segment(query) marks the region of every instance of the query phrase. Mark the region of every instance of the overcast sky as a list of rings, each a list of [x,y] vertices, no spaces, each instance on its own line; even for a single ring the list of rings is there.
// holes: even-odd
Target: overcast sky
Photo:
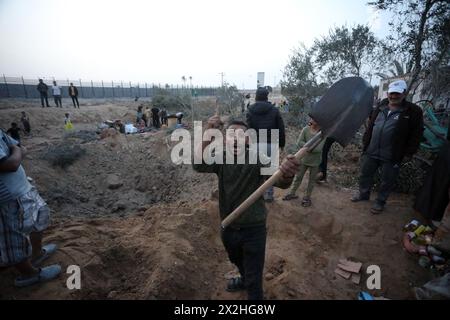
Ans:
[[[361,23],[371,25],[374,32],[381,37],[385,36],[387,28],[387,19],[366,6],[367,0],[186,0],[159,1],[143,0],[38,0],[0,0],[0,73],[10,76],[23,76],[29,78],[54,76],[59,79],[116,80],[179,84],[183,75],[192,76],[194,85],[220,85],[221,77],[219,73],[225,72],[224,80],[240,87],[255,88],[257,71],[265,72],[265,85],[272,85],[280,80],[284,68],[293,49],[302,42],[310,46],[315,38],[327,34],[330,27]]]

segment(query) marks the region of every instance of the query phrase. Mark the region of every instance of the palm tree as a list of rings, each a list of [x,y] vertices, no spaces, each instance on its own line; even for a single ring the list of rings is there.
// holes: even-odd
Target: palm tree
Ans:
[[[182,78],[181,78],[184,84],[185,87],[186,79],[186,78],[183,74]]]
[[[382,78],[382,79],[386,79],[396,77],[401,77],[405,75],[406,74],[404,65],[395,59],[391,64],[391,66],[394,68],[389,69],[389,74],[383,73],[377,73],[376,75]]]

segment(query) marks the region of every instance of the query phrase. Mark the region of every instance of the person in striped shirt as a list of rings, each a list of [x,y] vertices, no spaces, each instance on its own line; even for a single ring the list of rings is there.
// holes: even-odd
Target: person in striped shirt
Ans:
[[[23,287],[57,278],[61,271],[61,267],[57,264],[44,267],[41,267],[42,262],[56,251],[56,244],[42,245],[42,233],[47,227],[49,223],[49,209],[46,203],[40,196],[35,187],[29,183],[22,162],[25,152],[24,148],[18,146],[18,142],[0,130],[0,267],[15,267],[20,275],[15,281],[16,286]]]

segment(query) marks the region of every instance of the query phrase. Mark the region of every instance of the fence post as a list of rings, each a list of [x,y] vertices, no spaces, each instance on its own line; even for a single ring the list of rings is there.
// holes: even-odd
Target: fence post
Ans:
[[[83,89],[81,79],[79,79],[80,88],[81,94],[81,95],[84,99]]]
[[[146,82],[145,85],[145,96],[148,97],[147,84]]]
[[[115,97],[114,90],[114,83],[112,80],[112,97],[114,98]]]
[[[28,98],[27,92],[23,76],[22,75],[22,79],[21,77],[23,86],[25,97],[26,98]]]
[[[95,94],[93,85],[93,81],[91,79],[91,88],[93,97],[95,98]]]
[[[102,82],[102,86],[103,98],[105,98],[105,92],[103,80],[100,82]]]
[[[4,74],[3,73],[4,82],[6,87],[7,97],[10,98],[10,95],[8,86],[6,78]]]
[[[124,90],[123,85],[123,81],[121,81],[121,91],[122,95],[121,96],[123,99],[124,95]]]
[[[132,92],[131,81],[129,82],[130,90],[130,97],[132,98],[133,97]]]

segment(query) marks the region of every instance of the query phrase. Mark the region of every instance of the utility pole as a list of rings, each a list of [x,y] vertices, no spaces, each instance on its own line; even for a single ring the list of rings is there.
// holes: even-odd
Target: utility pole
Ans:
[[[222,88],[224,86],[224,82],[223,78],[224,80],[224,75],[226,75],[222,72],[218,74],[221,75],[221,84]]]

